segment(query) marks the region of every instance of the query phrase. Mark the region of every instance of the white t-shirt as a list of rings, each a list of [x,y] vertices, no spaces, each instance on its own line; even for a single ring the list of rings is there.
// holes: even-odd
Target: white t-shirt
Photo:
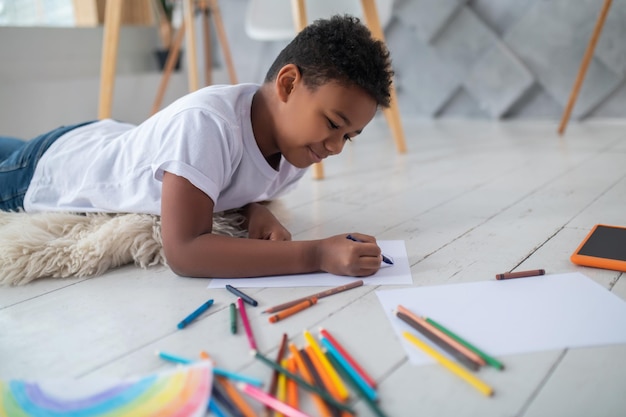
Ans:
[[[249,203],[275,198],[292,187],[303,175],[305,170],[297,168],[282,158],[277,172],[271,167],[261,153],[253,135],[250,112],[253,94],[260,88],[256,83],[207,87],[185,96],[137,126],[107,119],[72,130],[57,140],[44,154],[37,165],[25,197],[24,206],[26,211],[125,212],[161,214],[161,180],[165,171],[184,177],[210,197],[215,204],[214,212],[241,207]]]

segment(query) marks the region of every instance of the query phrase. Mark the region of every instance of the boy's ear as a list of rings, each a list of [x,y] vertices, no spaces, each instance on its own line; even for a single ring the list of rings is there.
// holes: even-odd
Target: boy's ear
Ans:
[[[300,81],[301,77],[300,72],[298,68],[295,64],[287,64],[280,69],[277,75],[275,85],[277,95],[281,101],[286,102],[289,96],[293,90],[296,84]]]

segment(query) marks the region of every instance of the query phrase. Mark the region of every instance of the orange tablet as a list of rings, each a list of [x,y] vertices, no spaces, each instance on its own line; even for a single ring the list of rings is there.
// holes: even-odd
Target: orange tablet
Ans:
[[[599,224],[594,226],[570,258],[573,263],[585,266],[621,271],[626,272],[626,227],[605,225]]]

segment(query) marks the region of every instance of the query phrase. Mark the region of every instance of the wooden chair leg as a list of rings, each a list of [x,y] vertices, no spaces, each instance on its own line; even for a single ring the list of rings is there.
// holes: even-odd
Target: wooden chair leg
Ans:
[[[233,61],[222,18],[220,9],[217,0],[209,0],[213,18],[215,25],[217,34],[227,67],[231,84],[238,84],[235,68]]]
[[[396,146],[398,153],[406,153],[406,143],[401,121],[400,113],[394,86],[392,84],[391,89],[391,98],[390,107],[384,110],[383,112],[390,127]],[[363,10],[366,23],[374,38],[385,42],[384,33],[380,23],[375,3],[375,0],[360,0]]]
[[[602,8],[583,58],[577,77],[575,81],[566,107],[563,114],[558,130],[558,134],[562,135],[566,128],[569,119],[577,98],[578,94],[583,82],[589,64],[592,58],[596,44],[601,32],[612,1],[613,0],[605,0],[603,4]]]
[[[169,51],[157,93],[150,114],[152,115],[159,111],[170,78],[180,54],[180,50],[185,32],[185,23],[183,20],[182,24],[177,33],[173,43]]]
[[[122,11],[122,0],[110,0],[106,2],[104,25],[101,65],[98,117],[100,119],[110,118],[112,113],[112,101],[114,89],[117,57]]]
[[[207,1],[201,0],[199,3],[199,7],[202,13],[203,41],[204,67],[204,85],[207,86],[212,84],[212,70],[213,66],[212,57],[212,46],[210,24],[210,19],[211,9]]]
[[[195,9],[194,0],[183,0],[183,18],[185,22],[186,34],[185,32],[186,48],[185,53],[187,57],[188,83],[190,93],[199,89],[199,78],[197,61],[195,27],[194,13]]]

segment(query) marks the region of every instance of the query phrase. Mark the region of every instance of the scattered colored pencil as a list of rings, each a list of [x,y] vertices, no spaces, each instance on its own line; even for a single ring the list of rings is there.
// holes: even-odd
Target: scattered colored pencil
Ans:
[[[362,377],[327,339],[321,337],[321,342],[331,354],[334,358],[341,366],[361,388],[361,389],[368,397],[374,401],[378,400],[378,394]]]
[[[305,338],[312,350],[314,355],[316,356],[322,365],[327,375],[328,374],[332,381],[332,385],[338,396],[338,399],[345,400],[349,397],[349,393],[341,379],[324,354],[315,339],[307,329],[303,333]]]
[[[505,365],[493,357],[489,355],[470,343],[448,329],[441,324],[437,322],[432,318],[426,317],[426,321],[464,346],[474,352],[482,358],[484,359],[487,364],[499,370],[503,370]]]
[[[285,356],[285,351],[286,353],[287,347],[288,335],[284,332],[283,334],[275,362],[280,364]],[[268,389],[267,393],[270,395],[275,396],[277,388],[278,378],[280,374],[277,370],[274,370],[272,376]],[[266,406],[266,411],[269,412],[269,406]]]
[[[243,383],[238,383],[237,385],[238,389],[265,405],[269,406],[275,410],[280,412],[288,417],[311,417],[306,414],[271,396],[259,389],[249,384]]]
[[[377,385],[375,381],[359,364],[348,352],[329,332],[329,331],[323,328],[319,329],[320,336],[326,338],[335,348],[350,364],[359,374],[366,381],[369,386],[375,389]]]
[[[308,358],[304,355],[292,344],[290,344],[289,348],[296,361],[298,369],[304,380],[313,386],[317,387],[320,392],[325,390],[325,389],[319,378],[314,371],[311,364],[307,362]],[[313,401],[321,417],[331,417],[331,411],[328,404],[327,404],[322,396],[311,393]],[[328,394],[331,398],[333,397],[329,394]]]
[[[242,321],[247,338],[251,349],[257,350],[257,347],[248,318],[245,308],[243,300],[241,297],[238,297],[237,300],[239,311]]]
[[[285,309],[293,306],[299,303],[308,299],[315,298],[319,299],[345,291],[354,288],[358,287],[363,285],[363,280],[358,280],[347,284],[336,287],[304,297],[300,298],[284,303],[280,304],[264,310],[265,313],[274,313]]]
[[[304,301],[289,308],[281,311],[274,315],[269,317],[269,322],[272,323],[282,320],[295,314],[317,303],[317,298],[313,298],[304,300]]]
[[[237,332],[237,311],[236,307],[234,303],[230,303],[230,329],[232,334],[236,334]]]
[[[204,312],[212,305],[214,301],[213,299],[209,299],[208,301],[204,303],[199,307],[180,322],[178,323],[177,328],[182,329],[188,325],[197,318]]]
[[[363,399],[368,407],[372,410],[375,415],[379,417],[387,417],[375,401],[370,398],[362,389],[361,385],[354,380],[351,376],[339,363],[331,353],[327,351],[326,355],[329,360],[334,367],[340,374],[344,380],[348,382],[354,389],[357,393],[357,395]]]
[[[252,306],[257,306],[258,302],[254,299],[240,290],[228,284],[225,287],[228,291],[243,299],[243,301],[244,301]]]
[[[268,366],[279,371],[279,372],[283,373],[289,378],[295,381],[300,387],[323,397],[326,401],[339,408],[354,414],[354,410],[349,406],[335,400],[329,393],[324,390],[322,390],[309,383],[295,373],[289,371],[257,351],[253,351],[254,356],[259,360]]]
[[[417,321],[411,317],[399,311],[396,311],[395,315],[400,319],[416,330],[421,334],[430,340],[440,348],[451,355],[462,364],[469,369],[475,371],[479,370],[479,364],[473,361],[466,356],[449,343],[447,340],[443,339],[437,334],[432,331],[432,326],[423,324],[423,322]]]
[[[494,393],[493,389],[488,385],[473,375],[455,362],[449,359],[420,339],[406,330],[402,334],[408,341],[430,356],[447,369],[464,380],[485,395],[492,396]]]
[[[443,348],[454,356],[458,358],[457,354],[451,352],[451,350],[458,352],[458,355],[462,355],[469,361],[473,363],[469,368],[476,371],[481,366],[486,365],[486,361],[474,352],[464,346],[444,332],[443,332],[431,324],[424,318],[417,315],[401,305],[398,305],[397,310],[421,326],[416,329],[423,333],[419,328],[423,328],[425,332],[429,332],[437,339],[449,347]],[[423,334],[427,337],[435,342],[428,334]],[[465,364],[467,362],[463,361],[461,362]],[[413,324],[412,327],[416,328]]]

